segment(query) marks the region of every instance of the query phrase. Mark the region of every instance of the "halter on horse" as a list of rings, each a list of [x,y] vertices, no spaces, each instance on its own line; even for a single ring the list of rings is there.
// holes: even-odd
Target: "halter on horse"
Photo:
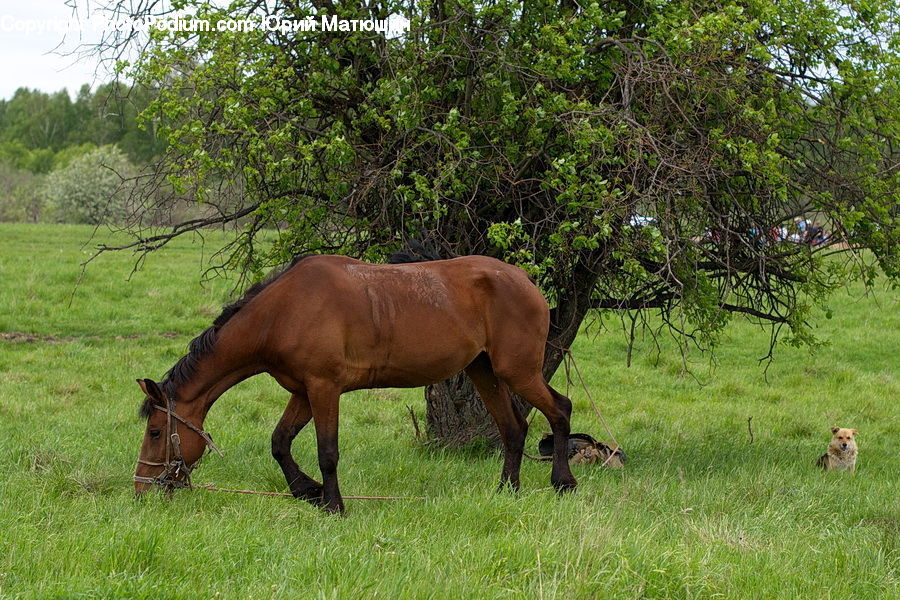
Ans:
[[[181,440],[174,423],[175,419],[189,428],[203,439],[208,449],[216,452],[219,456],[223,456],[222,452],[213,442],[209,434],[176,414],[176,401],[170,397],[167,408],[157,405],[153,407],[167,414],[166,427],[166,438],[168,442],[165,449],[165,461],[161,462],[138,459],[138,463],[153,467],[159,466],[164,468],[156,477],[144,477],[135,475],[132,479],[136,482],[150,484],[162,489],[191,488],[190,474],[198,464],[199,460],[189,465],[184,460],[181,453]]]

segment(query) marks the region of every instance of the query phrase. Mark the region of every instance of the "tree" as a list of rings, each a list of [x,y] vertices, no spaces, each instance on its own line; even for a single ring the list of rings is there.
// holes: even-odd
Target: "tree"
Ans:
[[[143,87],[137,88],[115,82],[101,85],[92,93],[89,85],[82,85],[74,104],[65,89],[51,94],[20,87],[9,101],[0,100],[0,159],[18,168],[38,173],[47,173],[56,168],[65,166],[74,155],[84,153],[84,148],[115,144],[128,154],[132,162],[146,163],[162,152],[164,146],[151,122],[144,129],[139,126],[137,115],[145,109],[154,95],[154,90]]]
[[[75,116],[70,98],[65,89],[49,94],[25,88],[19,88],[7,103],[3,112],[3,125],[2,132],[4,140],[17,140],[30,149],[48,149],[56,151],[62,148],[65,144],[68,131],[71,129]]]
[[[136,239],[125,247],[151,252],[180,234],[215,224],[236,223],[241,234],[221,253],[225,264],[256,276],[295,253],[329,251],[379,261],[411,239],[423,239],[447,253],[497,255],[532,272],[554,308],[544,374],[553,374],[590,309],[656,311],[684,343],[709,348],[735,313],[759,322],[794,344],[815,344],[808,321],[812,306],[852,278],[898,275],[898,36],[895,4],[887,0],[841,3],[821,0],[777,2],[613,0],[593,3],[438,0],[430,2],[263,2],[236,0],[225,10],[198,0],[183,0],[176,7],[211,23],[241,17],[383,19],[394,13],[409,16],[412,29],[397,38],[369,31],[152,32],[136,62],[120,65],[139,82],[161,92],[141,117],[156,122],[169,143],[164,157],[145,181],[156,203],[162,189],[216,203],[221,188],[238,187],[241,198],[217,205],[217,216],[178,224],[169,231],[146,231],[142,210],[131,216]],[[468,403],[472,390],[455,381],[428,391],[432,432],[450,442],[464,442],[486,416]],[[833,234],[819,246],[791,241],[796,218],[816,221]],[[118,55],[138,37],[108,37],[99,51]],[[279,230],[274,246],[255,243],[263,227]],[[158,1],[144,0],[136,14],[158,12]],[[462,424],[454,422],[453,407],[462,407]],[[467,431],[452,437],[445,423]],[[112,1],[109,9],[123,11],[126,4]]]

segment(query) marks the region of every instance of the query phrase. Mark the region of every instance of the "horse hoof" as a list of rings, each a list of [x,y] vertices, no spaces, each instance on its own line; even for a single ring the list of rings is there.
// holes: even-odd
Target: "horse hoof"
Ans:
[[[330,503],[323,506],[323,509],[326,513],[339,516],[344,516],[345,512],[345,508],[342,502],[337,503]]]
[[[497,493],[501,493],[508,492],[514,494],[520,493],[520,485],[518,481],[514,482],[510,481],[501,481],[497,489]]]
[[[298,499],[306,500],[312,503],[321,505],[323,494],[323,487],[320,483],[315,485],[312,485],[292,491],[293,496]]]
[[[570,480],[556,481],[551,482],[557,493],[561,494],[569,492],[574,492],[577,486],[577,482],[574,478]]]

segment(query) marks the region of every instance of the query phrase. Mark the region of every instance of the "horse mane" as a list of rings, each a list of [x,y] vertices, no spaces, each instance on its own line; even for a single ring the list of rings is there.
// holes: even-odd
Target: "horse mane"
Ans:
[[[175,365],[166,373],[164,380],[159,384],[166,397],[173,398],[178,387],[188,381],[195,375],[198,364],[200,360],[211,353],[215,346],[219,330],[223,326],[248,303],[261,293],[265,289],[295,265],[310,255],[301,255],[293,258],[290,264],[280,271],[271,273],[263,280],[249,287],[240,298],[224,307],[221,313],[213,322],[212,326],[204,330],[188,344],[188,353],[177,361]],[[155,403],[153,398],[146,397],[139,410],[140,417],[146,419],[151,415],[154,409]]]
[[[417,240],[413,240],[409,242],[404,250],[398,251],[389,255],[387,260],[388,264],[399,264],[425,262],[440,260],[444,258],[438,249]]]

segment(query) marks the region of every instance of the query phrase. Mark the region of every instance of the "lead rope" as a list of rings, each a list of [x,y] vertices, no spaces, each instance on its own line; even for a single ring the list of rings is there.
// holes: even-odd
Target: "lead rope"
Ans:
[[[207,453],[214,451],[220,456],[224,456],[221,450],[214,444],[210,435],[206,432],[183,418],[178,416],[176,412],[175,400],[170,398],[167,409],[156,404],[157,409],[167,413],[166,426],[166,437],[168,441],[166,445],[165,462],[161,463],[138,459],[138,462],[148,465],[165,467],[163,472],[153,478],[133,476],[133,481],[152,484],[161,487],[169,486],[181,489],[215,491],[233,493],[293,498],[293,494],[248,490],[241,490],[215,487],[211,484],[200,486],[193,485],[190,476],[203,457],[191,465],[187,465],[183,459],[180,448],[180,437],[173,421],[177,420],[199,435],[205,442],[207,446]],[[352,500],[425,500],[425,497],[363,496],[342,496],[342,498]],[[184,479],[180,481],[173,478],[178,476],[179,471],[184,473]]]
[[[600,466],[606,466],[615,455],[616,450],[622,449],[598,408],[582,376],[570,348],[557,348],[564,353],[564,363],[566,366],[567,390],[568,392],[570,377],[569,364],[570,362],[589,401],[596,415],[606,431],[615,446],[614,450]]]
[[[292,494],[287,493],[249,490],[244,490],[214,487],[211,483],[206,485],[198,486],[190,485],[187,489],[196,490],[201,490],[242,494],[257,495],[277,497],[294,498]],[[376,496],[353,496],[341,495],[342,499],[355,500],[425,500],[428,498],[418,496],[412,497]]]
[[[568,397],[572,383],[570,367],[574,370],[585,393],[596,415],[615,446],[614,450],[600,466],[606,466],[615,455],[615,449],[620,451],[621,447],[598,408],[587,386],[570,349],[557,347],[564,354],[564,365],[566,373],[566,389]],[[170,444],[174,447],[176,456],[181,457],[180,448],[180,438],[177,433],[170,434],[173,419],[179,420],[202,437],[207,444],[209,450],[213,451],[222,456],[220,449],[216,447],[208,433],[179,417],[175,412],[174,401],[170,399],[168,410],[158,406],[156,407],[168,413],[167,424],[167,435],[172,443],[166,445],[166,464],[169,465]],[[193,485],[190,480],[190,474],[193,468],[186,465],[182,459],[176,468],[175,473],[184,466],[185,480],[180,487],[192,490],[201,490],[243,494],[293,498],[293,494],[250,490],[241,490],[215,487],[211,484],[200,486]],[[345,499],[354,500],[425,500],[425,497],[363,496],[341,496]],[[160,486],[164,482],[155,477],[153,482]],[[543,460],[526,454],[530,458],[537,460]],[[167,480],[169,474],[167,468],[165,474]],[[145,479],[134,477],[139,481]]]

